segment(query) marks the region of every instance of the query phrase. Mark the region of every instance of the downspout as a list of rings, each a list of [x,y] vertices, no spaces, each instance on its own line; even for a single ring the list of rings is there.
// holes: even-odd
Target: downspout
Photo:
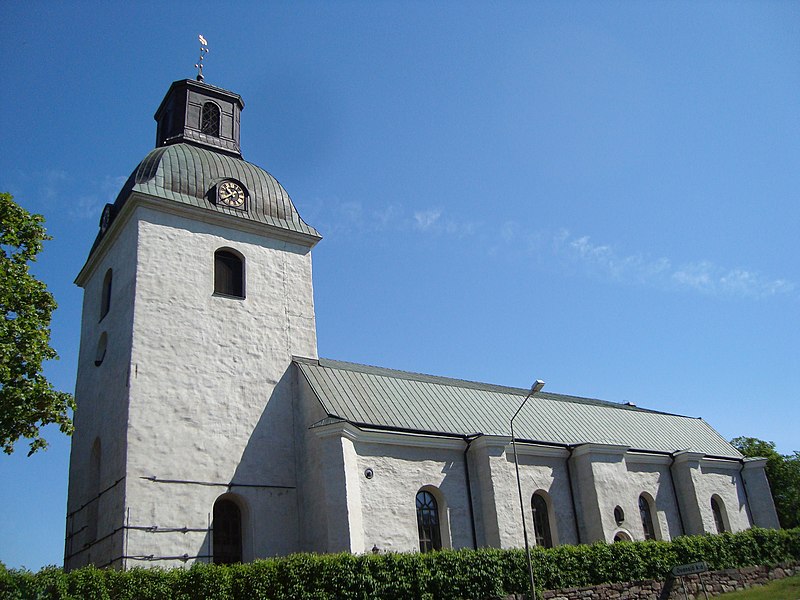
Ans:
[[[471,485],[469,464],[467,455],[472,442],[483,434],[479,433],[468,436],[464,436],[465,446],[463,457],[465,472],[465,479],[467,491],[469,515],[470,519],[473,544],[474,549],[478,549],[475,518],[473,508],[473,498]]]
[[[673,471],[673,467],[675,460],[675,455],[680,451],[677,451],[670,454],[671,461],[669,467],[669,471],[673,490],[673,494],[678,514],[682,535],[686,535],[686,529],[684,521],[676,488],[674,475]]]
[[[580,524],[578,523],[578,519],[575,498],[575,492],[574,490],[570,464],[572,456],[575,446],[569,445],[567,448],[569,452],[566,462],[566,470],[570,492],[572,510],[578,544],[582,543],[581,539]]]
[[[745,466],[744,458],[740,458],[739,461],[741,465],[739,472],[739,478],[742,483],[742,485],[745,497],[746,513],[748,517],[748,521],[751,528],[752,528],[754,524],[753,522],[752,513],[750,505],[750,501],[746,482],[743,476],[743,470]]]

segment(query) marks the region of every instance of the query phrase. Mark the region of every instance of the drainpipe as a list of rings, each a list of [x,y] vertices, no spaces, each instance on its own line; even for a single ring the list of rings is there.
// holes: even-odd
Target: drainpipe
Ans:
[[[675,460],[675,455],[680,451],[677,451],[670,454],[671,461],[669,467],[669,471],[673,490],[673,494],[678,514],[682,535],[686,535],[686,529],[684,521],[676,488],[674,475],[673,471],[673,467]]]
[[[473,498],[471,486],[469,463],[468,462],[468,452],[474,440],[483,435],[482,433],[478,433],[467,436],[464,436],[465,446],[463,457],[465,472],[465,478],[467,491],[469,515],[470,519],[473,544],[474,549],[478,548],[475,520],[473,506]]]
[[[574,452],[575,446],[571,445],[567,447],[569,454],[566,460],[566,470],[570,492],[572,510],[578,544],[582,543],[581,538],[580,525],[578,522],[578,518],[575,499],[575,494],[574,490],[570,464],[573,452]]]
[[[739,461],[741,465],[739,472],[739,478],[742,483],[742,485],[745,497],[746,514],[747,514],[750,527],[752,528],[754,524],[750,505],[750,501],[746,482],[743,476],[743,470],[745,466],[744,458],[740,458]]]

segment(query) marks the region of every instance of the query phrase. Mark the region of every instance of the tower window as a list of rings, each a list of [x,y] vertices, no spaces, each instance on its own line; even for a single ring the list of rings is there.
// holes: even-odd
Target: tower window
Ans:
[[[552,534],[547,503],[542,492],[537,492],[532,496],[531,503],[533,512],[534,524],[534,532],[536,545],[548,548],[553,547]]]
[[[220,109],[214,102],[207,102],[203,104],[201,115],[201,125],[200,129],[202,133],[210,135],[218,138],[220,134]]]
[[[219,564],[229,564],[242,562],[242,526],[241,512],[237,504],[232,500],[223,498],[216,501],[213,510],[213,562]]]
[[[100,321],[104,318],[109,311],[111,303],[112,279],[113,279],[112,270],[108,269],[103,280],[101,302]]]
[[[220,249],[215,252],[214,259],[214,293],[233,297],[244,298],[244,261],[239,255],[230,250],[226,250]]]
[[[438,505],[434,495],[427,491],[421,489],[416,496],[416,507],[418,526],[420,548],[420,552],[429,552],[435,550],[441,550],[442,546]]]

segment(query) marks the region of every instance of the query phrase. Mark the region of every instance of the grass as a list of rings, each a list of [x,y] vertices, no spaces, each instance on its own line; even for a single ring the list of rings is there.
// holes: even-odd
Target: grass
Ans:
[[[746,590],[723,594],[716,597],[728,600],[796,600],[800,599],[800,574],[795,576],[775,581],[763,586]]]

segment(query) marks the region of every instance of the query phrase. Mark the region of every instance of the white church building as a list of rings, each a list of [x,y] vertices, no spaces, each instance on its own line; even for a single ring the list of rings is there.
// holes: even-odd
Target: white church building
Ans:
[[[551,545],[654,539],[779,525],[761,459],[745,459],[703,420],[604,401],[405,372],[318,358],[310,253],[322,236],[301,218],[286,191],[268,172],[243,160],[240,150],[241,97],[198,80],[174,81],[156,113],[156,146],[136,167],[114,203],[105,206],[97,239],[75,282],[84,290],[74,433],[71,451],[64,565],[68,570],[89,564],[119,568],[187,565],[196,561],[229,563],[298,552],[428,551],[443,548],[522,547],[523,514],[532,544]],[[514,460],[510,419],[526,400],[513,425],[518,461]]]

